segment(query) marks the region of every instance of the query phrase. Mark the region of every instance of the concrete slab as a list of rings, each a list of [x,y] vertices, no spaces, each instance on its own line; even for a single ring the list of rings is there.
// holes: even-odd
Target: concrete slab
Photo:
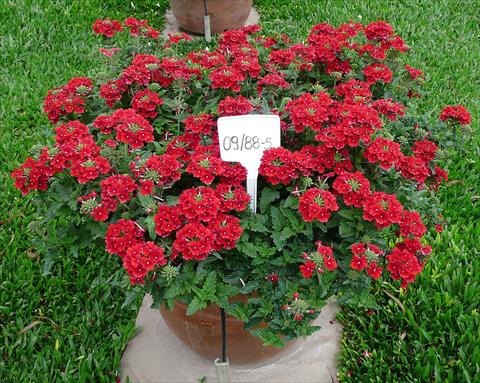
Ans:
[[[167,10],[165,17],[165,25],[162,34],[165,38],[168,34],[181,32],[183,31],[180,27],[171,10]],[[258,24],[259,20],[260,20],[260,16],[256,9],[252,7],[249,15],[244,25],[245,26]]]
[[[128,344],[121,362],[122,382],[126,381],[127,375],[133,383],[175,383],[196,382],[205,377],[207,383],[217,382],[213,361],[200,356],[186,346],[170,331],[159,312],[150,308],[151,302],[151,296],[146,296],[144,300],[136,322],[139,329],[138,333]],[[263,363],[244,365],[231,365],[231,372],[232,382],[292,383],[308,382],[325,383],[337,382],[336,375],[336,357],[339,347],[342,327],[334,318],[338,308],[334,302],[330,302],[322,311],[315,323],[323,328],[304,340],[300,340],[298,344]]]

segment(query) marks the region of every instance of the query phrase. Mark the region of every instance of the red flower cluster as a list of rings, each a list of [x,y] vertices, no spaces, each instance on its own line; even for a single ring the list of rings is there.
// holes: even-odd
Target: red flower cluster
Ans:
[[[299,133],[303,131],[307,126],[316,132],[322,129],[324,123],[326,123],[329,118],[329,108],[333,101],[326,93],[322,92],[317,94],[312,95],[309,93],[305,93],[295,100],[289,102],[285,108],[289,113],[296,132]]]
[[[31,190],[47,190],[50,177],[48,174],[50,173],[49,169],[41,159],[35,161],[33,158],[29,157],[22,165],[11,173],[11,178],[15,179],[14,186],[21,191],[23,195],[27,195]]]
[[[126,254],[129,248],[135,245],[143,242],[143,237],[144,235],[142,229],[132,220],[121,219],[114,223],[113,223],[108,226],[105,238],[107,252],[111,254],[115,254],[123,258]]]
[[[363,205],[363,218],[367,221],[374,221],[378,229],[386,228],[392,224],[398,223],[402,220],[403,207],[394,195],[390,195],[383,192],[375,192],[366,198]]]
[[[113,37],[117,33],[122,31],[123,29],[121,21],[116,20],[112,20],[109,18],[102,19],[104,20],[97,19],[93,25],[93,32],[96,34],[102,35],[109,38]]]
[[[113,108],[116,102],[121,100],[123,95],[127,88],[124,82],[120,79],[121,80],[110,81],[100,86],[100,90],[99,94],[101,98],[103,98],[109,107]]]
[[[250,196],[248,195],[243,187],[237,186],[232,185],[224,183],[217,186],[216,191],[217,196],[220,201],[219,209],[223,212],[234,211],[240,212],[246,209],[250,200]]]
[[[328,191],[315,188],[313,188],[306,191],[299,199],[299,211],[303,218],[307,222],[317,220],[321,222],[326,222],[329,220],[331,213],[337,211],[339,208],[334,195]]]
[[[398,163],[400,159],[404,157],[400,149],[400,144],[385,138],[381,137],[375,139],[375,140],[372,144],[368,146],[364,153],[364,157],[371,163],[379,163],[380,167],[386,170],[390,169],[394,165]]]
[[[160,32],[156,30],[149,26],[147,20],[139,20],[132,17],[128,17],[124,22],[124,26],[128,28],[131,35],[134,36],[141,36],[155,39],[160,36]]]
[[[344,172],[339,175],[335,180],[333,184],[333,187],[335,191],[343,196],[344,203],[348,206],[361,207],[366,197],[370,195],[370,184],[368,180],[359,170],[354,173]]]
[[[425,75],[421,71],[407,65],[397,73],[387,59],[409,49],[389,24],[379,21],[365,26],[351,22],[337,28],[325,23],[313,27],[304,43],[292,44],[284,34],[273,37],[256,36],[260,27],[251,26],[221,34],[216,48],[187,53],[180,41],[191,40],[185,33],[171,35],[166,42],[147,43],[152,49],[160,44],[162,55],[137,53],[117,77],[95,86],[88,78],[74,78],[65,85],[48,92],[43,108],[53,124],[81,116],[81,121],[70,121],[55,127],[55,145],[26,160],[11,176],[24,195],[34,190],[46,190],[51,177],[65,171],[76,184],[80,212],[96,221],[110,221],[105,239],[107,251],[120,256],[133,283],[142,283],[159,275],[156,271],[169,260],[176,266],[185,260],[204,260],[213,253],[217,258],[226,256],[243,233],[241,222],[250,199],[243,185],[247,172],[239,163],[224,163],[220,157],[216,121],[217,117],[269,112],[278,115],[281,121],[282,147],[266,149],[259,165],[260,185],[272,188],[279,197],[272,202],[307,222],[318,221],[307,225],[317,236],[320,228],[326,228],[331,247],[317,243],[316,250],[305,254],[299,269],[304,278],[338,268],[333,248],[341,261],[375,279],[383,273],[379,263],[384,253],[371,243],[354,243],[349,253],[350,237],[340,230],[338,220],[356,220],[364,238],[377,243],[374,226],[360,221],[373,222],[378,231],[395,224],[393,232],[402,240],[386,258],[388,271],[405,286],[420,272],[423,260],[430,250],[419,242],[426,232],[427,214],[422,218],[402,191],[401,198],[404,208],[395,195],[384,193],[385,185],[405,184],[436,189],[448,175],[434,163],[438,148],[429,130],[419,125],[401,136],[398,126],[405,126],[410,117],[404,119],[408,98],[416,95]],[[97,20],[93,26],[94,33],[110,37],[123,30],[141,38],[158,38],[160,34],[145,21],[129,17],[123,22],[109,19]],[[441,113],[440,120],[464,125],[471,123],[470,113],[461,106],[448,106]],[[246,224],[254,244],[273,226],[268,219],[256,227]],[[291,306],[299,306],[294,318],[301,320],[305,309],[297,296]],[[265,270],[276,281],[292,273],[276,270]],[[118,48],[100,48],[103,54],[110,57]],[[390,94],[400,95],[405,105],[390,98]],[[98,101],[98,95],[113,111],[104,114],[106,106]],[[136,222],[149,228],[146,233]],[[147,241],[158,237],[158,244]],[[292,231],[295,219],[289,219]]]
[[[262,93],[263,88],[267,86],[272,88],[275,89],[275,88],[288,89],[291,87],[291,84],[286,81],[283,76],[279,73],[269,73],[260,79],[258,82],[257,90],[259,95],[263,94]]]
[[[378,111],[381,114],[385,116],[392,121],[396,121],[399,116],[404,116],[406,108],[402,105],[397,102],[395,102],[391,99],[381,99],[376,101],[372,103],[372,107]]]
[[[457,106],[446,106],[442,111],[440,116],[440,120],[445,121],[453,122],[462,125],[469,125],[471,122],[471,116],[469,112],[465,107],[459,105]]]
[[[304,253],[303,256],[305,263],[300,265],[299,269],[303,277],[307,279],[311,278],[314,272],[317,271],[318,274],[324,273],[324,268],[330,271],[335,270],[338,266],[336,261],[333,255],[333,248],[323,245],[319,240],[316,245],[317,245],[317,251],[310,254]]]
[[[208,257],[213,249],[214,235],[210,229],[201,224],[195,223],[188,223],[179,230],[177,231],[176,238],[173,244],[173,251],[172,256],[173,258],[180,254],[182,255],[183,259],[190,260],[192,259],[197,260],[202,260]]]
[[[248,99],[243,96],[238,96],[234,98],[229,96],[228,96],[220,102],[218,108],[218,112],[219,116],[229,116],[242,115],[247,114],[253,111],[253,105]]]
[[[78,78],[74,78],[65,85],[61,87],[50,90],[45,98],[43,110],[47,115],[49,120],[54,124],[58,122],[59,118],[73,113],[78,115],[85,113],[85,100],[92,90],[92,83],[90,79],[82,77]]]
[[[174,206],[160,205],[154,217],[155,227],[155,232],[162,237],[166,237],[176,230],[181,227],[182,223],[181,216],[181,212],[179,206]]]
[[[406,211],[406,209],[403,213],[403,219],[399,222],[400,230],[400,234],[405,237],[410,235],[416,238],[422,237],[426,232],[426,228],[422,222],[421,217],[419,213],[415,211]]]
[[[238,70],[233,67],[224,66],[213,70],[208,78],[212,81],[211,87],[214,89],[221,88],[226,89],[230,89],[235,92],[240,92],[240,83],[245,80],[245,76],[242,72]]]
[[[132,284],[143,284],[145,275],[159,265],[161,266],[166,264],[166,259],[164,255],[164,250],[158,246],[154,242],[148,241],[150,242],[141,242],[128,248],[127,252],[123,259],[123,265],[130,277]]]
[[[378,265],[379,261],[379,257],[383,255],[383,252],[376,246],[372,244],[356,243],[351,246],[353,256],[351,260],[350,267],[355,270],[361,271],[367,269],[368,275],[374,279],[378,279],[381,275],[383,268]]]
[[[388,83],[392,82],[393,78],[393,72],[386,65],[379,63],[375,63],[368,66],[363,70],[363,74],[365,75],[367,83],[372,84],[381,81]]]
[[[390,272],[393,279],[402,281],[401,287],[404,288],[410,283],[414,281],[416,276],[422,271],[423,265],[419,260],[420,257],[430,254],[431,250],[430,246],[423,246],[418,239],[407,239],[402,242],[397,243],[391,253],[387,255],[388,264],[387,268]]]
[[[370,84],[354,79],[349,80],[349,81],[339,84],[335,87],[337,95],[344,98],[344,103],[352,103],[363,102],[361,103],[369,102],[372,96],[370,88]]]
[[[338,266],[336,261],[333,255],[333,250],[331,247],[323,245],[319,240],[317,243],[317,251],[323,258],[324,265],[327,270],[331,271],[335,270]]]
[[[124,203],[128,202],[132,198],[132,194],[138,189],[138,185],[135,182],[130,176],[126,175],[113,175],[101,181],[100,185],[101,189],[101,195],[102,203],[108,210],[112,212],[116,210],[119,203]]]
[[[211,133],[212,128],[216,126],[216,124],[213,120],[213,115],[209,114],[202,114],[200,115],[194,115],[190,116],[183,120],[185,126],[185,130],[192,133],[199,134],[203,134],[207,135]]]
[[[138,92],[134,95],[132,103],[132,109],[138,114],[145,118],[154,118],[158,115],[157,108],[163,104],[163,100],[155,93],[151,91],[148,88]]]
[[[293,154],[287,149],[281,147],[279,148],[274,148],[266,150],[263,155],[259,169],[259,174],[265,177],[269,183],[274,184],[272,185],[281,184],[288,185],[294,179],[298,177],[295,160]]]
[[[151,194],[153,190],[153,186],[156,185],[161,186],[171,184],[180,179],[181,175],[180,169],[184,166],[174,156],[167,154],[161,155],[153,155],[137,164],[133,163],[131,165],[131,169],[135,176],[141,180],[142,187],[143,191],[142,194]]]
[[[117,141],[130,145],[131,148],[136,149],[141,148],[145,143],[154,141],[153,130],[153,126],[144,118],[132,109],[118,109],[110,116],[100,116],[95,120],[93,124],[95,127],[99,128],[102,133],[109,134],[113,129],[116,133],[115,137]]]
[[[413,180],[418,182],[421,184],[425,181],[430,174],[427,164],[420,158],[413,156],[403,156],[396,165],[397,171],[401,171],[402,175],[407,179]]]

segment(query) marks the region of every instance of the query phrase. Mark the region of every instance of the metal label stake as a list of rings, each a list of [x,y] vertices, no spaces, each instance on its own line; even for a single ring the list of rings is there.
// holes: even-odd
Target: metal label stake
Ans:
[[[226,323],[225,312],[223,308],[220,308],[221,323],[222,339],[222,343],[221,358],[215,360],[215,367],[217,378],[219,383],[231,383],[230,367],[227,356],[227,344],[226,327]]]
[[[209,42],[211,41],[211,24],[210,17],[208,14],[206,0],[204,0],[204,31],[205,39],[208,43]]]

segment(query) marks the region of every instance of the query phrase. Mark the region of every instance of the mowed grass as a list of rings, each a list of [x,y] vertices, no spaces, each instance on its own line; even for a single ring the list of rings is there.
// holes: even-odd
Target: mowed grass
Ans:
[[[101,249],[95,253],[59,254],[48,277],[42,274],[43,261],[32,246],[32,237],[28,228],[34,209],[13,187],[8,173],[26,158],[30,147],[45,143],[45,131],[51,128],[42,111],[43,100],[48,90],[63,84],[72,77],[94,74],[103,60],[98,50],[101,40],[92,34],[91,25],[98,17],[124,18],[130,16],[150,19],[160,28],[168,1],[97,1],[1,0],[0,5],[0,168],[0,244],[0,383],[45,382],[115,382],[122,353],[129,338],[134,334],[138,300],[132,306],[121,308],[128,285],[118,259],[108,255]]]
[[[32,219],[33,207],[14,190],[8,176],[9,172],[26,158],[30,146],[44,142],[44,131],[50,128],[40,109],[47,89],[63,84],[71,77],[94,74],[102,60],[97,51],[99,40],[91,34],[91,23],[101,17],[124,18],[130,15],[150,20],[153,25],[160,28],[168,1],[133,1],[134,9],[129,1],[6,1],[0,3],[0,96],[0,191],[0,309],[0,382],[113,382],[117,374],[121,354],[129,337],[133,334],[137,306],[122,308],[126,285],[118,260],[99,251],[91,254],[60,254],[49,276],[42,276],[42,260],[32,247],[28,226]],[[347,382],[476,382],[480,373],[480,332],[479,258],[480,178],[478,126],[480,77],[478,63],[480,18],[476,1],[388,1],[257,0],[256,4],[261,14],[263,27],[268,31],[286,33],[295,38],[304,38],[313,24],[326,21],[336,25],[351,19],[366,22],[382,19],[391,23],[412,48],[407,62],[427,72],[426,89],[430,91],[419,104],[419,109],[435,119],[444,104],[463,104],[472,110],[474,137],[464,154],[450,153],[445,162],[453,182],[440,193],[449,224],[442,235],[432,234],[433,255],[421,277],[403,294],[391,286],[380,288],[377,295],[385,307],[378,311],[346,310],[340,315],[345,327],[340,358],[340,380]],[[386,296],[384,289],[397,298],[397,302]]]
[[[380,19],[390,22],[412,49],[408,56],[408,63],[423,70],[427,75],[425,90],[430,92],[418,103],[419,111],[426,113],[432,118],[437,118],[443,106],[449,104],[464,104],[472,113],[472,136],[469,144],[462,153],[449,152],[444,161],[452,181],[439,192],[448,224],[443,234],[431,233],[429,239],[433,249],[433,254],[420,277],[403,293],[392,286],[386,285],[378,288],[377,297],[382,306],[382,310],[343,310],[339,317],[344,326],[339,369],[339,380],[346,382],[480,382],[480,160],[480,142],[478,135],[480,72],[478,56],[480,49],[480,15],[476,1],[369,1],[314,1],[260,0],[256,2],[263,18],[263,25],[269,29],[305,37],[310,26],[325,20],[335,25],[352,20],[366,23]],[[384,291],[398,299],[393,301]]]

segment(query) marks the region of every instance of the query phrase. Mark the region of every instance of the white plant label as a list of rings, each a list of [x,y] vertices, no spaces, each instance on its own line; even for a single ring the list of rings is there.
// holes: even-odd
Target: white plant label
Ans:
[[[257,188],[258,170],[264,150],[276,147],[280,147],[281,143],[280,124],[280,120],[278,116],[274,115],[244,115],[240,116],[220,117],[217,122],[221,160],[228,162],[239,162],[247,169],[247,191],[251,198],[250,205],[253,212],[256,213],[257,199]]]

